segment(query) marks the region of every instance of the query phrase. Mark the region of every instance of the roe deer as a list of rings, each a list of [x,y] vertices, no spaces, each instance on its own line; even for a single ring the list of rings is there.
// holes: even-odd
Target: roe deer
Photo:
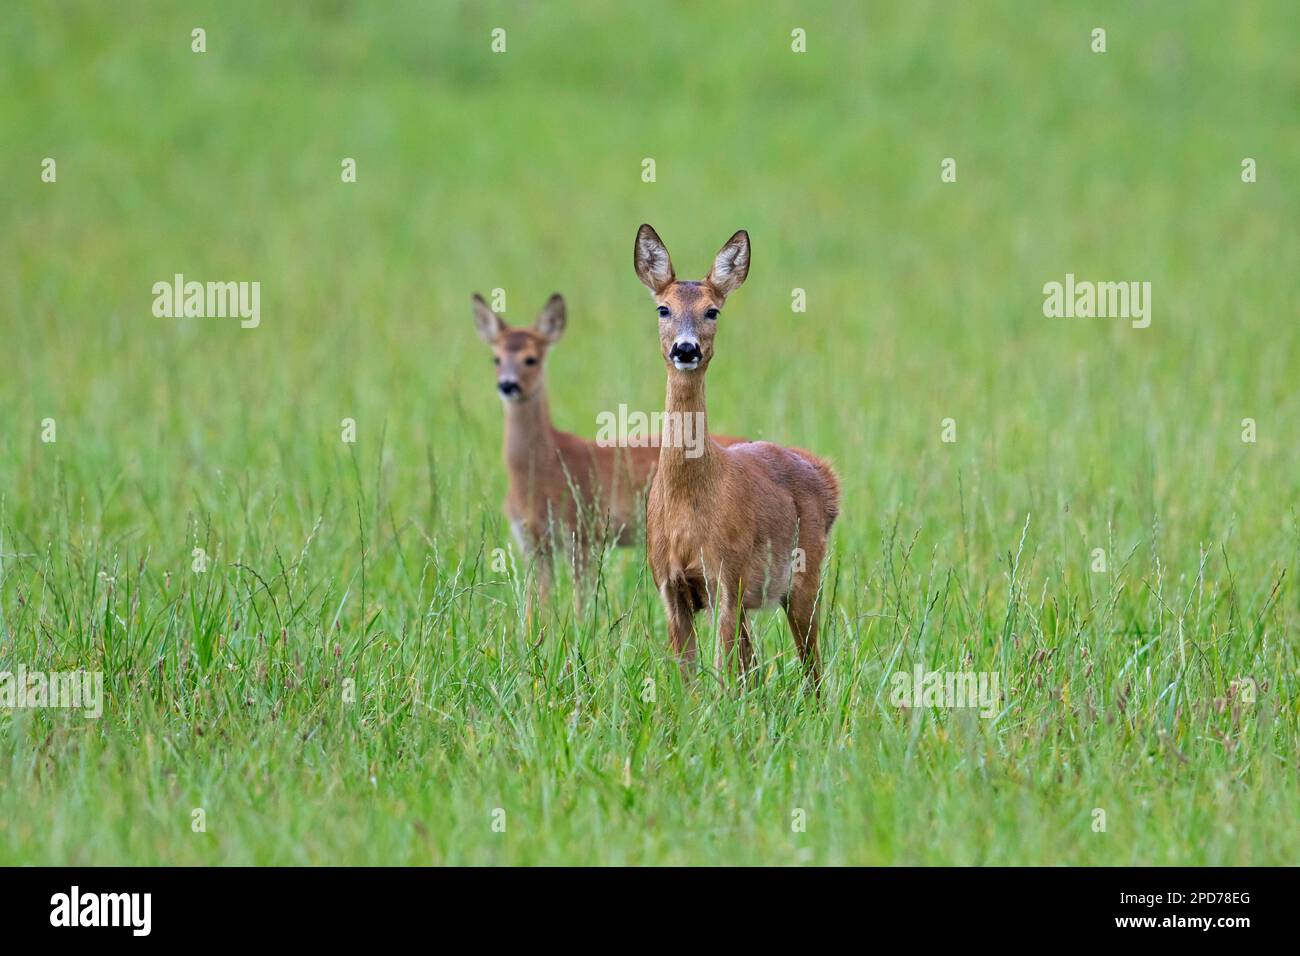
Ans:
[[[543,365],[548,349],[562,337],[566,322],[566,309],[562,295],[552,294],[531,328],[510,328],[476,292],[472,300],[475,325],[481,338],[493,349],[498,391],[503,401],[505,414],[504,455],[509,484],[504,508],[515,537],[526,558],[536,560],[537,583],[544,596],[550,589],[555,544],[564,541],[575,570],[582,568],[591,545],[609,538],[622,546],[634,543],[634,526],[639,513],[636,497],[646,488],[658,460],[658,449],[651,447],[605,447],[553,427],[543,382]]]
[[[752,665],[753,648],[745,611],[781,605],[785,610],[805,672],[815,688],[820,685],[817,608],[820,575],[829,532],[838,513],[839,483],[830,465],[806,451],[758,441],[726,447],[706,439],[702,456],[687,457],[680,448],[663,445],[647,504],[648,561],[667,613],[670,642],[685,667],[696,658],[694,614],[712,607],[719,621],[718,667],[731,666],[737,633],[741,673]],[[640,226],[633,253],[636,275],[651,289],[657,310],[661,353],[667,369],[666,409],[671,413],[705,413],[704,377],[713,356],[719,315],[727,297],[744,282],[751,261],[748,233],[738,230],[720,250],[707,277],[701,281],[677,280],[666,246],[651,226]]]

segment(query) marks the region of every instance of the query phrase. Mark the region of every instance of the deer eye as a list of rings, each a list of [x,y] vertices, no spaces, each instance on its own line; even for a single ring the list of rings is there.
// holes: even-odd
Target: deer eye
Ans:
[[[533,356],[529,356],[525,358],[524,363],[527,366],[534,366],[538,363],[538,359]]]
[[[712,320],[716,320],[719,314],[719,309],[710,307],[712,308],[707,309],[705,313],[705,318]]]
[[[663,318],[666,318],[670,316],[670,311],[668,307],[664,306],[659,306],[657,310],[658,315]]]

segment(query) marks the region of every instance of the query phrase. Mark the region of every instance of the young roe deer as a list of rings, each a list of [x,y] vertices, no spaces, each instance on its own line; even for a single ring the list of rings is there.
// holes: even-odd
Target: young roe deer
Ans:
[[[544,596],[551,588],[553,555],[558,543],[565,543],[575,570],[582,568],[591,546],[608,538],[623,546],[634,543],[634,528],[639,515],[638,496],[648,485],[659,456],[655,447],[605,447],[553,427],[544,386],[543,367],[548,350],[563,336],[567,312],[562,296],[554,293],[543,307],[532,328],[510,328],[476,292],[471,300],[477,334],[493,349],[497,386],[505,411],[504,454],[509,483],[504,508],[515,538],[527,559],[536,561],[537,584]]]
[[[752,665],[753,646],[745,611],[781,605],[785,610],[803,666],[814,687],[820,684],[820,669],[817,646],[819,581],[828,535],[839,509],[838,480],[830,465],[806,451],[761,441],[725,446],[705,440],[703,455],[688,458],[679,447],[662,446],[647,504],[648,560],[667,613],[670,642],[686,666],[696,655],[694,617],[701,609],[713,608],[719,624],[718,665],[732,667],[734,645],[739,634],[739,661],[742,672]],[[707,277],[701,281],[677,280],[666,246],[650,225],[639,227],[634,252],[635,273],[652,292],[658,315],[660,348],[667,370],[667,412],[705,413],[705,374],[711,361],[720,313],[729,295],[745,281],[750,264],[750,240],[744,229],[735,233],[720,250]]]

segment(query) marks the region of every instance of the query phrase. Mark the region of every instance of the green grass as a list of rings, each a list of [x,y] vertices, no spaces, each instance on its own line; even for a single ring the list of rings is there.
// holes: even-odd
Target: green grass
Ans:
[[[98,722],[57,710],[0,710],[0,863],[700,863],[1283,864],[1299,859],[1297,408],[1300,118],[1290,3],[1268,3],[688,4],[18,3],[0,34],[0,343],[0,668],[103,670],[107,707]],[[759,618],[760,679],[744,691],[679,678],[641,551],[606,554],[596,596],[576,608],[564,586],[533,628],[525,624],[519,576],[492,570],[493,548],[510,548],[491,361],[471,328],[470,292],[506,289],[509,321],[525,323],[555,289],[569,298],[569,333],[548,359],[550,402],[559,427],[593,434],[599,410],[661,408],[664,378],[650,302],[631,270],[632,237],[642,220],[658,227],[681,273],[696,278],[735,228],[751,231],[751,278],[729,305],[708,384],[713,428],[807,447],[835,461],[844,489],[822,611],[827,679],[820,705],[805,696],[783,618]],[[935,670],[997,671],[1008,698],[998,718],[890,706],[888,675],[921,662]],[[262,324],[153,318],[151,284],[173,275],[262,282]],[[1065,276],[1153,282],[1153,323],[1043,318],[1041,287]],[[507,28],[508,53],[490,54],[489,30]],[[1108,28],[1108,53],[1089,52],[1092,27]],[[358,183],[340,183],[342,157],[358,159]],[[940,184],[939,163],[957,157],[958,182]],[[207,29],[207,54],[190,53],[192,27]],[[789,51],[793,27],[808,30],[808,53]],[[1240,182],[1244,156],[1259,161],[1258,183]],[[39,181],[45,156],[58,160],[57,184]],[[808,313],[790,312],[793,288],[807,289]],[[1258,421],[1258,442],[1241,442],[1241,419]],[[191,571],[194,547],[212,556],[207,573]],[[642,158],[657,160],[657,183],[641,182]],[[943,418],[957,421],[957,443],[939,441]],[[339,440],[346,417],[358,424],[356,445]]]

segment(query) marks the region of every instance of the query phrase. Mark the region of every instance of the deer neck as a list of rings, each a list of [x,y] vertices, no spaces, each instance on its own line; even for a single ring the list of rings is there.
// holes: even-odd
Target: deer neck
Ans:
[[[504,402],[505,414],[504,454],[508,469],[521,480],[529,481],[554,458],[556,445],[547,400],[544,392],[540,391],[535,395],[519,402]]]
[[[719,475],[721,466],[716,450],[708,434],[705,396],[704,375],[702,371],[686,372],[670,367],[668,374],[664,427],[665,431],[661,441],[658,472],[671,489],[706,488]]]

